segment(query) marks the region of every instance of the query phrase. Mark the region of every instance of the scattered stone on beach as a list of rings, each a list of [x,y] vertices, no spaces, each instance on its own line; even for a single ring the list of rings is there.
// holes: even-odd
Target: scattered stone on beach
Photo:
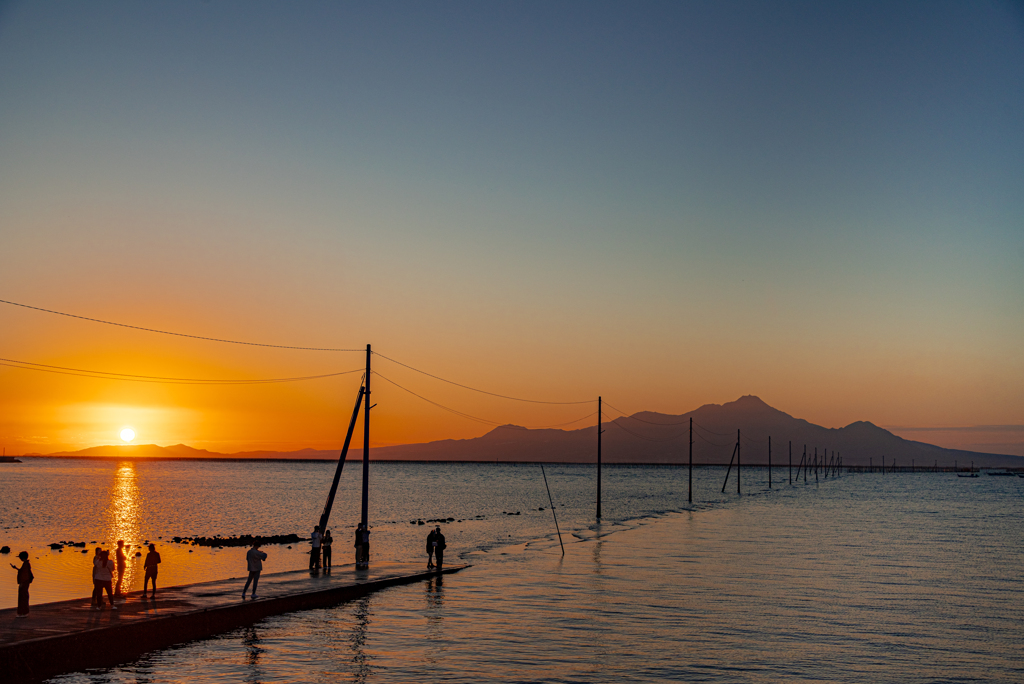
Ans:
[[[10,552],[10,547],[5,545],[6,546],[0,547],[0,554],[9,554]]]
[[[141,551],[137,551],[135,554],[135,557],[141,557],[142,555]]]

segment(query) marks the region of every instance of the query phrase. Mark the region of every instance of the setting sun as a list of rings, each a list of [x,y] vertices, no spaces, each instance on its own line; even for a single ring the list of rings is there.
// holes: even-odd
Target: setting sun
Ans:
[[[124,442],[129,443],[135,438],[136,434],[134,430],[130,427],[126,427],[120,431],[120,437]]]

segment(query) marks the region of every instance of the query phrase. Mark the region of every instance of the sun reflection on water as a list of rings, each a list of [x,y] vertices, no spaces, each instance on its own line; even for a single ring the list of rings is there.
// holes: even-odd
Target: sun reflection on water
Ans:
[[[141,551],[140,523],[142,515],[142,497],[138,486],[134,462],[127,461],[119,464],[114,476],[114,481],[110,490],[109,504],[106,510],[107,540],[114,560],[117,540],[124,540],[127,562],[122,590],[127,591],[132,590],[138,578],[141,567],[141,559],[134,556],[136,552]]]

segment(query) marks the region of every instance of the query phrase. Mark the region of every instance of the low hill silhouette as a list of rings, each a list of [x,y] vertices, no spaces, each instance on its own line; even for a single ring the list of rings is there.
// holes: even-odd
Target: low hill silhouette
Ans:
[[[841,453],[844,465],[881,465],[884,456],[886,465],[911,466],[967,466],[972,463],[977,467],[1024,467],[1024,457],[949,449],[904,439],[865,420],[840,428],[825,428],[773,408],[754,395],[723,404],[708,404],[688,413],[677,415],[643,412],[605,422],[602,443],[602,458],[605,463],[642,464],[680,464],[688,461],[689,421],[693,418],[693,460],[700,464],[728,464],[740,429],[742,461],[749,465],[767,464],[769,436],[774,464],[786,465],[791,443],[794,465],[799,462],[806,445],[808,455]],[[534,429],[506,424],[476,438],[371,448],[373,460],[590,463],[596,461],[597,425],[574,430]],[[335,460],[340,450],[253,451],[224,454],[178,444],[173,446],[141,445],[99,446],[72,452],[57,452],[48,456],[111,458],[151,458]],[[361,458],[361,450],[350,452],[351,459]]]

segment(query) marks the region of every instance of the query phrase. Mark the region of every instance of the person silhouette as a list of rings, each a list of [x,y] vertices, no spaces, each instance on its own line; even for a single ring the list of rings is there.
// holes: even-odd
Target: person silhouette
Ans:
[[[248,578],[243,588],[242,596],[243,600],[250,583],[252,583],[252,591],[251,598],[256,600],[258,583],[262,568],[262,561],[267,560],[267,554],[258,549],[261,545],[259,541],[253,541],[252,546],[248,551],[246,555],[248,574]]]
[[[356,553],[356,569],[364,569],[368,568],[369,551],[369,531],[363,523],[359,523],[355,531],[355,538],[354,545]]]
[[[322,540],[322,557],[324,570],[328,572],[331,568],[332,560],[332,547],[333,539],[329,530],[325,530],[324,536]]]
[[[113,591],[111,586],[115,565],[109,557],[109,551],[97,548],[93,563],[93,577],[94,581],[93,602],[92,609],[101,611],[103,603],[103,593],[105,589],[112,610],[118,610],[114,603]]]
[[[427,569],[432,569],[435,567],[434,562],[434,555],[436,544],[436,532],[432,529],[427,536],[426,545],[426,551],[428,555]]]
[[[309,563],[309,570],[313,571],[320,569],[321,542],[322,538],[319,525],[316,525],[311,535],[311,549]]]
[[[149,551],[144,562],[145,577],[144,580],[144,589],[141,598],[146,599],[146,592],[148,584],[152,579],[152,595],[155,600],[156,587],[158,572],[158,566],[161,561],[160,555],[155,548],[155,544],[150,543],[149,546]]]
[[[124,550],[125,541],[121,540],[117,541],[116,557],[117,579],[114,591],[114,596],[123,601],[122,586],[126,570],[127,560]]]
[[[434,552],[436,569],[439,574],[442,570],[444,550],[446,547],[445,538],[441,531],[441,529],[438,525],[435,529],[435,541]]]
[[[16,618],[27,618],[29,614],[29,586],[34,579],[29,559],[29,555],[26,551],[22,551],[18,554],[18,558],[23,562],[20,568],[11,563],[11,567],[17,570],[18,596],[18,601]]]

